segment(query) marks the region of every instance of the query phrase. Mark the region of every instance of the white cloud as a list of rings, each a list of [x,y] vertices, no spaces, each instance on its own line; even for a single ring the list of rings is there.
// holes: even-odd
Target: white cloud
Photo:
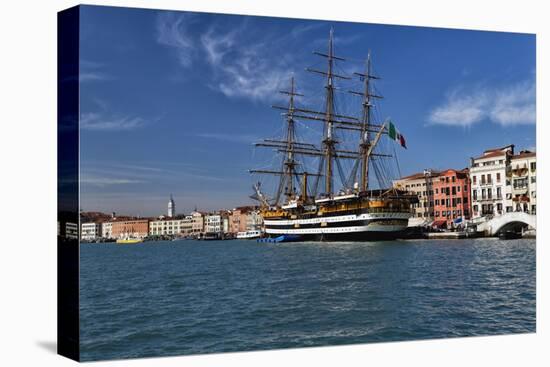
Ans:
[[[78,81],[82,83],[93,81],[104,81],[113,79],[113,77],[103,71],[104,67],[104,64],[93,61],[87,60],[80,60],[79,65],[79,76]]]
[[[145,181],[131,179],[121,178],[100,177],[94,176],[81,177],[80,182],[84,184],[87,184],[102,187],[114,185],[122,185],[131,184],[142,183]]]
[[[273,34],[252,32],[245,21],[238,27],[228,30],[217,24],[212,25],[206,29],[193,29],[193,35],[189,32],[188,21],[184,16],[171,13],[161,13],[158,18],[157,25],[157,39],[159,43],[172,47],[177,51],[182,67],[189,68],[195,62],[195,58],[199,57],[207,63],[211,70],[210,75],[206,77],[205,83],[228,97],[237,98],[246,98],[254,100],[271,100],[278,97],[276,92],[284,85],[288,84],[288,80],[291,74],[290,54],[281,53],[281,47],[276,46],[272,43],[282,40],[275,40]],[[302,29],[298,33],[308,30]],[[294,36],[286,35],[290,39]]]
[[[101,81],[108,80],[112,79],[112,77],[104,73],[100,72],[80,72],[79,77],[79,81],[81,82],[96,81]]]
[[[161,44],[172,47],[176,50],[180,64],[185,67],[190,67],[192,64],[194,48],[195,47],[193,39],[188,34],[187,29],[191,20],[191,15],[182,13],[178,14],[170,12],[160,12],[157,18],[157,41]]]
[[[475,87],[468,90],[463,87],[455,89],[446,95],[445,102],[432,110],[429,116],[430,123],[452,126],[469,126],[486,120],[504,126],[523,124],[534,124],[536,120],[535,85],[534,79],[499,88]]]
[[[524,82],[507,89],[499,90],[496,94],[494,103],[490,112],[490,116],[491,120],[505,126],[519,124],[534,124],[536,120],[536,92],[535,83]]]
[[[222,141],[230,142],[245,143],[252,143],[256,142],[260,140],[260,138],[254,135],[244,134],[239,135],[233,134],[234,135],[229,134],[209,133],[199,133],[194,135],[201,138],[212,139]]]
[[[139,117],[122,116],[120,117],[106,116],[101,113],[91,112],[81,113],[80,124],[80,129],[99,131],[127,130],[131,130],[143,126],[146,121]]]

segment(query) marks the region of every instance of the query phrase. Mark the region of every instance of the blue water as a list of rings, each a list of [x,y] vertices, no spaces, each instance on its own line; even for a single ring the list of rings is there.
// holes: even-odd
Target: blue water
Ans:
[[[136,245],[93,244],[81,245],[81,358],[91,360],[253,350],[482,335],[535,332],[535,240],[518,240],[476,239],[478,240],[406,241],[370,243],[305,243],[261,244],[251,241],[206,241],[152,242]]]

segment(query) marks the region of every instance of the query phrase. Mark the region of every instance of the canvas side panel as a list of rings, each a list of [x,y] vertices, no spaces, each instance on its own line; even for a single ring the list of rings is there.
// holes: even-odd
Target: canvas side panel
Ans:
[[[58,222],[57,265],[57,342],[58,354],[79,361],[79,236],[80,232],[79,217],[79,118],[79,7],[74,7],[58,13],[58,147]]]

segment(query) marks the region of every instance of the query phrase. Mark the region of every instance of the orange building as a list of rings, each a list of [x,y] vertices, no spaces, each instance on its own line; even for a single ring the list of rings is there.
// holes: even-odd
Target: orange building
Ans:
[[[149,232],[149,219],[133,219],[131,220],[126,220],[116,221],[112,222],[112,232],[111,236],[114,238],[123,238],[127,237],[136,238],[143,238],[147,236]]]
[[[433,184],[434,196],[434,226],[450,228],[455,227],[460,223],[471,218],[471,190],[468,169],[460,170],[448,169],[448,170],[440,172],[439,177],[435,179]]]

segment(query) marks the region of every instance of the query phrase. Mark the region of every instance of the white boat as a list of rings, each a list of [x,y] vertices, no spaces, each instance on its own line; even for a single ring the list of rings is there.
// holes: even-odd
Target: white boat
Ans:
[[[251,230],[253,231],[239,232],[238,231],[236,238],[239,239],[253,239],[260,238],[261,236],[261,231],[259,230]]]

